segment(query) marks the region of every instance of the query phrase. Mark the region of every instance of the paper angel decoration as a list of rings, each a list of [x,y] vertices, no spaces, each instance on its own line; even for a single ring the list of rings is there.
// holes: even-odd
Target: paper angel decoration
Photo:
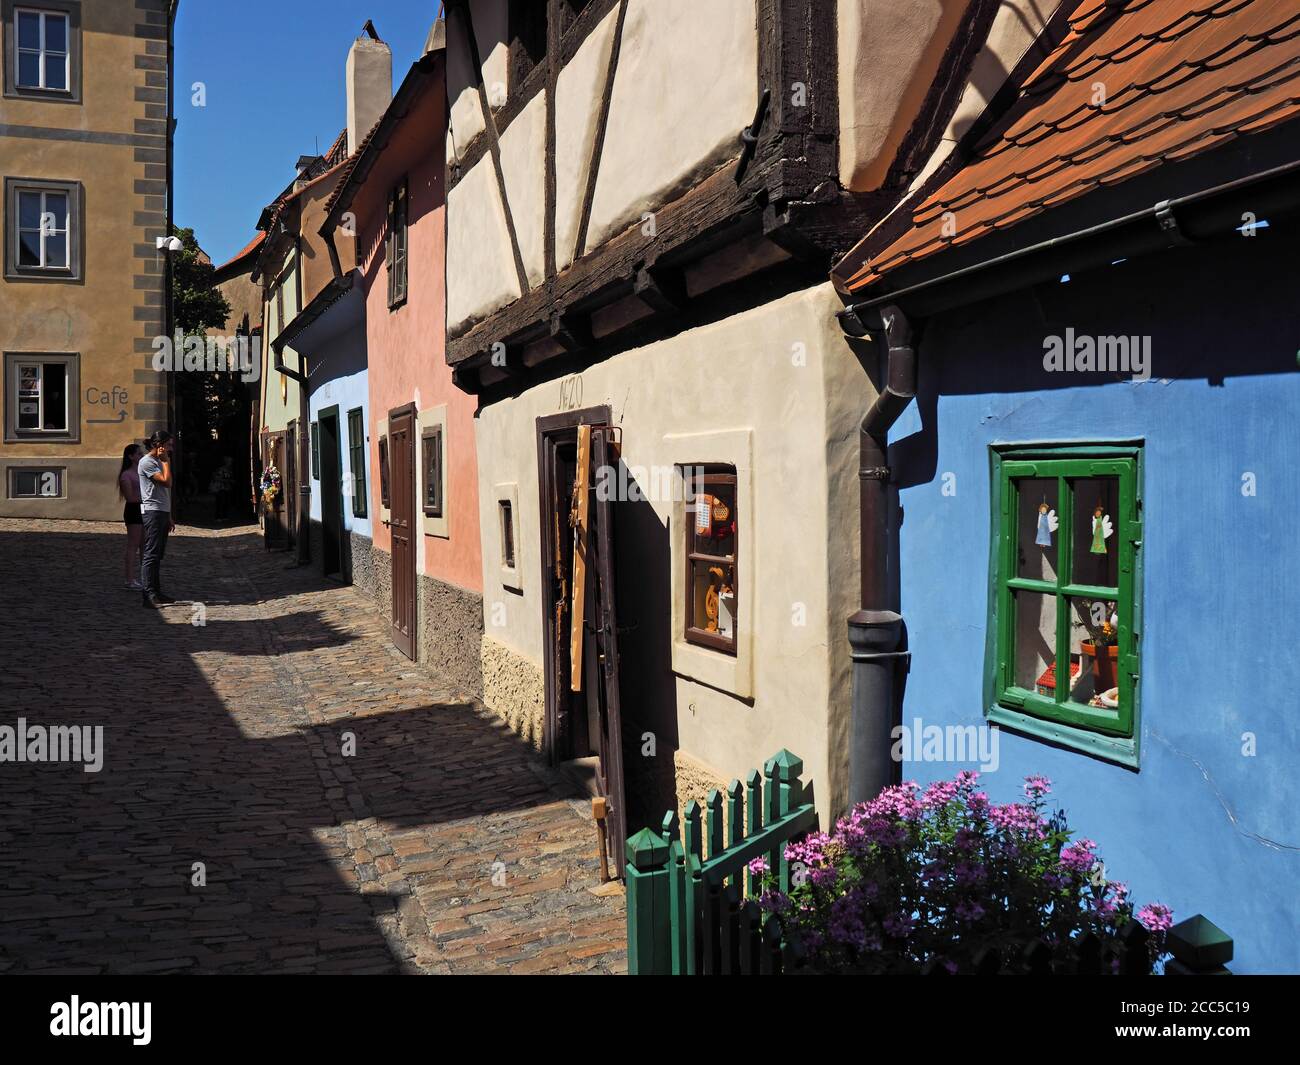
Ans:
[[[1047,547],[1052,546],[1052,539],[1051,534],[1057,531],[1059,527],[1059,520],[1055,512],[1045,502],[1040,504],[1035,543],[1040,546]]]
[[[1108,552],[1104,541],[1110,538],[1114,532],[1110,516],[1104,514],[1104,508],[1100,504],[1095,509],[1092,521],[1092,532],[1093,536],[1090,551],[1095,554],[1104,554]]]

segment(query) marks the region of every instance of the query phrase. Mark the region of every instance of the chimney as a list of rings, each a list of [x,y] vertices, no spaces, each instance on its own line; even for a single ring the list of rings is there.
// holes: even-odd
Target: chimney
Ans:
[[[378,36],[372,22],[368,20],[361,35],[353,43],[349,51],[346,64],[346,77],[348,153],[355,152],[366,135],[383,114],[392,99],[392,57],[390,48]]]

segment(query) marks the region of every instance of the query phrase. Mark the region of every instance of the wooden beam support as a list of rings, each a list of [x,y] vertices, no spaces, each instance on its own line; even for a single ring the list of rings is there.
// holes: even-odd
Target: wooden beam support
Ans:
[[[643,266],[637,270],[633,283],[633,294],[652,310],[664,313],[673,313],[682,310],[689,303],[684,278],[681,270],[669,268]]]

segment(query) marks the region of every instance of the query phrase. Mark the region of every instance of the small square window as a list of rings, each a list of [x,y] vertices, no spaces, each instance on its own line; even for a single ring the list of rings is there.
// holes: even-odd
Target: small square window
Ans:
[[[425,430],[422,441],[423,513],[429,517],[443,517],[443,484],[444,474],[443,451],[443,435],[441,426],[436,426]]]
[[[64,468],[21,468],[11,467],[9,471],[8,486],[8,498],[14,499],[64,498]]]
[[[738,526],[736,469],[730,466],[687,467],[690,474],[686,527],[685,634],[686,641],[734,655],[737,641],[737,569],[740,533]]]

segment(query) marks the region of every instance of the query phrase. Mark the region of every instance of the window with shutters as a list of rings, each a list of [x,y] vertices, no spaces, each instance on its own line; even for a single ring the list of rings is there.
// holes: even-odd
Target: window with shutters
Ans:
[[[385,254],[388,280],[388,305],[391,310],[403,304],[407,298],[408,226],[408,184],[405,179],[389,193],[388,220]]]
[[[994,452],[992,639],[990,720],[1125,764],[1136,765],[1141,622],[1140,561],[1143,521],[1141,506],[1141,448],[1134,445],[1092,445],[1075,447],[1006,449]]]

